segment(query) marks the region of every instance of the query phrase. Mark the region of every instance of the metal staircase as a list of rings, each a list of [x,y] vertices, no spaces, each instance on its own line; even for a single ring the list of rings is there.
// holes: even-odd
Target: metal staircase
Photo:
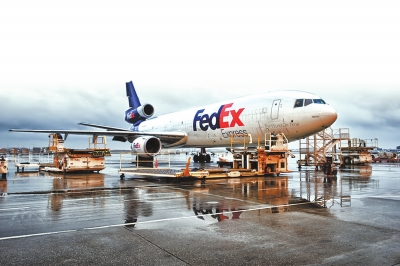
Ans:
[[[332,156],[334,160],[337,159],[341,152],[342,141],[348,140],[350,139],[349,128],[342,128],[335,130],[331,128],[327,128],[313,135],[299,141],[300,146],[299,149],[299,156],[300,158],[298,162],[299,167],[303,166],[322,166],[326,161],[326,157]]]

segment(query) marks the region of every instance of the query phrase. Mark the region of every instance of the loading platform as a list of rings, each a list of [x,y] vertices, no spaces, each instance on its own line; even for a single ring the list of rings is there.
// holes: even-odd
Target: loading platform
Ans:
[[[233,157],[232,168],[215,167],[201,168],[190,168],[190,156],[187,162],[185,168],[178,169],[164,168],[158,168],[160,160],[155,156],[152,168],[147,168],[139,167],[137,162],[137,168],[120,168],[119,173],[122,180],[126,175],[155,176],[173,178],[177,179],[182,178],[197,178],[201,179],[216,178],[243,177],[250,177],[270,175],[274,175],[278,176],[282,173],[288,173],[293,171],[288,169],[288,164],[287,162],[288,156],[292,156],[288,147],[288,142],[284,134],[265,134],[264,144],[260,146],[260,140],[258,139],[257,147],[249,147],[252,143],[251,135],[231,136],[231,150]],[[243,143],[243,147],[239,146]]]
[[[39,168],[40,171],[56,172],[60,172],[64,173],[69,172],[98,172],[105,169],[105,156],[111,156],[110,150],[106,146],[106,140],[105,136],[94,136],[89,138],[89,145],[87,149],[73,149],[64,147],[64,140],[60,134],[50,134],[49,150],[53,155],[53,161],[50,163],[40,163]]]
[[[253,171],[244,169],[238,169],[220,168],[189,169],[186,173],[185,168],[181,169],[155,168],[147,168],[149,169],[142,168],[120,169],[119,173],[122,179],[126,175],[152,176],[172,178],[194,178],[205,179],[218,178],[241,177],[252,177],[260,175]]]

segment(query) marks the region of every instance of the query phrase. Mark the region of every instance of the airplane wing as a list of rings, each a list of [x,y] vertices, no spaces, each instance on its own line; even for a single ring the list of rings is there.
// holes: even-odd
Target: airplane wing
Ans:
[[[185,144],[187,140],[187,136],[186,132],[179,131],[173,132],[141,132],[131,131],[126,129],[96,125],[82,123],[80,124],[106,129],[108,130],[51,130],[17,129],[11,129],[8,131],[17,132],[45,133],[57,133],[64,134],[66,138],[70,134],[74,135],[78,135],[113,136],[113,140],[121,141],[124,142],[128,140],[133,140],[137,137],[142,136],[153,136],[159,138],[161,142],[167,146],[175,146]]]
[[[120,131],[127,131],[127,129],[125,128],[121,128],[106,126],[94,124],[83,122],[77,124],[82,125],[92,127],[105,129],[109,131],[111,130]]]

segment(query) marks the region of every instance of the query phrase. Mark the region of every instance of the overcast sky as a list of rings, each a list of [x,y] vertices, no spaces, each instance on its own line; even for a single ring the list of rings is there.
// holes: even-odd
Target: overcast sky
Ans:
[[[291,89],[311,92],[320,96],[337,110],[339,116],[332,129],[349,128],[351,137],[363,139],[378,139],[380,148],[394,148],[400,145],[399,131],[400,117],[400,1],[138,1],[1,1],[0,6],[0,69],[0,147],[19,147],[48,146],[47,134],[7,132],[11,128],[50,129],[87,129],[77,122],[88,122],[128,128],[129,124],[124,121],[124,112],[128,106],[124,84],[132,79],[142,103],[150,103],[155,107],[156,115],[260,92]],[[87,143],[87,136],[71,136],[66,146],[74,148],[80,143]],[[110,148],[128,148],[128,144],[112,142],[110,137],[108,143]]]

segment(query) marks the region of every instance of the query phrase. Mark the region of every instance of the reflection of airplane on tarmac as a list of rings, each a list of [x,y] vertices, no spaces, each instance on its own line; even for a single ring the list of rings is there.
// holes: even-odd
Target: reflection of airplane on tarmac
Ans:
[[[204,220],[208,217],[215,219],[219,222],[229,219],[239,219],[240,216],[243,211],[241,210],[237,210],[233,208],[220,207],[219,205],[214,206],[211,204],[205,204],[208,206],[198,206],[195,204],[193,204],[193,210],[198,219]]]
[[[206,182],[196,181],[198,187],[190,197],[192,201],[191,205],[194,213],[200,219],[210,223],[219,222],[230,219],[232,220],[241,219],[242,213],[245,212],[249,215],[260,215],[260,212],[247,212],[249,208],[249,201],[252,204],[256,203],[255,207],[257,208],[264,204],[262,213],[276,213],[289,211],[291,209],[290,205],[295,203],[288,191],[288,177],[276,177],[274,178],[266,178],[226,179],[222,180],[211,179]],[[228,199],[220,199],[217,201],[212,201],[209,195],[219,194],[220,187],[228,188],[232,191],[231,197],[236,198],[242,198],[247,200],[241,201],[236,201]]]
[[[113,136],[113,140],[131,143],[132,152],[138,154],[142,157],[151,157],[160,152],[161,148],[180,147],[191,147],[202,148],[202,152],[193,158],[195,162],[210,162],[210,155],[205,155],[205,148],[214,147],[227,147],[231,145],[231,137],[251,136],[264,138],[264,134],[284,133],[289,142],[312,135],[333,124],[337,118],[337,114],[335,110],[319,97],[313,94],[299,91],[277,91],[248,96],[205,106],[153,117],[154,107],[150,104],[141,104],[132,83],[128,81],[126,88],[130,108],[125,113],[125,121],[133,125],[128,129],[85,123],[79,124],[104,130],[43,130],[21,129],[10,129],[10,131],[21,132],[51,133],[70,134],[99,136],[98,135]],[[236,144],[243,147],[243,141]]]

